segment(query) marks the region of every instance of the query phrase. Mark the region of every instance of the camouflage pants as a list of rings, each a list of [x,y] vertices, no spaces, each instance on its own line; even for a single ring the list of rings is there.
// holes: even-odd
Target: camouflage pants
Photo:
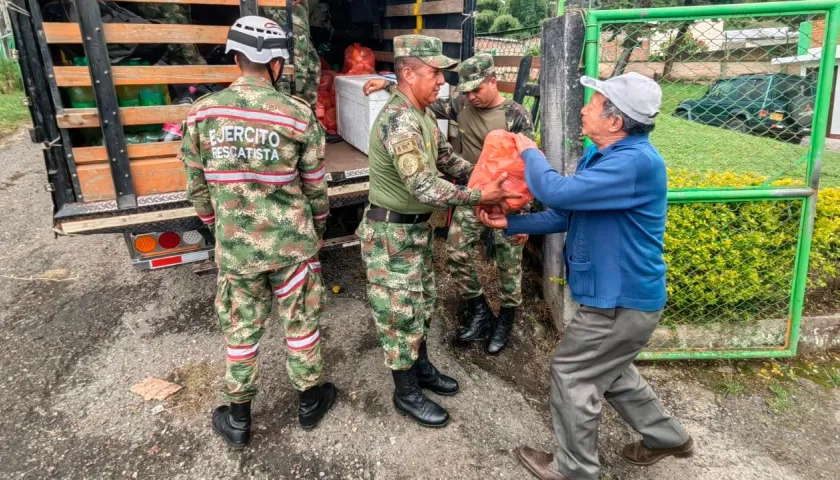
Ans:
[[[436,301],[433,255],[432,229],[428,223],[414,224],[403,224],[369,221],[365,211],[365,216],[357,232],[361,242],[361,251],[367,274],[367,294],[379,340],[385,352],[385,365],[394,370],[404,370],[410,368],[418,357],[419,349],[428,332]]]
[[[219,273],[217,295],[215,304],[220,326],[226,339],[227,363],[224,393],[228,401],[235,402],[250,401],[257,395],[259,375],[259,342],[265,331],[265,323],[272,309],[272,296],[276,297],[279,314],[285,330],[287,350],[286,365],[289,376],[295,389],[302,391],[320,384],[323,376],[319,322],[322,311],[322,299],[324,291],[318,259],[310,259],[302,264],[273,271],[247,275],[226,273]]]
[[[457,207],[454,214],[447,241],[448,265],[455,284],[464,299],[474,298],[483,294],[483,289],[477,277],[474,259],[475,248],[487,228],[478,220],[473,207]],[[521,284],[522,274],[522,262],[524,246],[515,246],[510,239],[505,237],[502,230],[491,231],[496,247],[495,261],[501,287],[500,304],[504,307],[518,307],[522,302]]]

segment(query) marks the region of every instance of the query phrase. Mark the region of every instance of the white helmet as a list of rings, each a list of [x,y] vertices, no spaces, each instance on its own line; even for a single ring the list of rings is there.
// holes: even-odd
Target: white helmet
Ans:
[[[253,62],[260,64],[267,64],[277,58],[289,59],[289,40],[285,32],[275,21],[259,16],[246,16],[237,20],[230,30],[226,46],[226,53],[233,51],[240,52]]]

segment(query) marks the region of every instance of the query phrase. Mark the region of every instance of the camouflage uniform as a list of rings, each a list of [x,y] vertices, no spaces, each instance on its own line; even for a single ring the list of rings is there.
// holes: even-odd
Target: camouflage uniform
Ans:
[[[401,93],[397,92],[379,113],[372,130],[369,153],[370,167],[370,203],[399,214],[420,215],[428,214],[436,207],[475,205],[480,202],[481,192],[452,184],[438,177],[438,168],[455,177],[466,180],[474,167],[455,153],[429,110],[421,112]],[[366,266],[369,300],[380,341],[385,351],[386,365],[393,370],[407,370],[417,361],[420,346],[427,334],[436,299],[435,281],[432,262],[432,229],[428,222],[416,223],[393,223],[368,219],[369,206],[357,232],[361,242],[362,258]],[[429,65],[439,68],[450,67],[455,62],[441,55],[442,45],[439,39],[416,35],[407,35],[394,38],[395,57],[416,57]]]
[[[142,17],[148,20],[156,20],[166,24],[176,24],[187,25],[191,23],[187,13],[183,5],[173,4],[139,3],[136,5]],[[166,56],[172,65],[206,65],[206,61],[199,51],[195,44],[170,44],[167,48],[167,52]]]
[[[320,60],[310,37],[309,14],[308,2],[304,0],[292,7],[292,19],[294,44],[293,55],[293,61],[295,69],[294,76],[294,84],[295,88],[292,94],[301,98],[309,104],[310,108],[314,108],[317,98],[321,72],[320,67]],[[286,9],[265,7],[263,11],[265,16],[277,22],[282,28],[286,29]],[[284,80],[280,83],[280,89],[285,93],[290,93],[291,80],[284,76]]]
[[[267,79],[246,76],[237,80],[227,89],[199,100],[190,111],[180,155],[186,166],[188,198],[194,203],[198,215],[214,232],[217,240],[215,253],[219,271],[216,309],[227,344],[226,396],[230,402],[248,402],[256,395],[259,372],[257,360],[260,339],[275,295],[286,334],[288,373],[295,388],[302,391],[320,384],[323,374],[320,346],[319,322],[324,291],[317,256],[320,240],[325,230],[329,206],[323,161],[324,137],[312,112],[306,105],[276,91]]]
[[[495,259],[501,287],[500,303],[502,307],[518,307],[522,301],[521,289],[523,246],[514,246],[512,239],[505,237],[503,231],[489,229],[479,222],[473,208],[457,207],[454,212],[447,241],[448,264],[451,274],[459,292],[465,300],[481,296],[484,292],[477,277],[474,259],[475,248],[485,234],[492,234],[496,246]],[[463,93],[477,89],[495,70],[492,56],[488,54],[479,54],[461,63],[459,67],[459,83],[457,88],[462,94],[454,98],[440,99],[429,108],[439,118],[459,122],[462,139],[480,147],[489,131],[466,131],[462,115],[475,107],[471,105]],[[503,127],[510,132],[523,134],[533,140],[533,126],[530,113],[521,105],[512,101],[506,101],[501,105],[504,115]],[[474,164],[478,159],[468,155],[466,159]],[[392,83],[388,88],[391,93],[397,91]]]

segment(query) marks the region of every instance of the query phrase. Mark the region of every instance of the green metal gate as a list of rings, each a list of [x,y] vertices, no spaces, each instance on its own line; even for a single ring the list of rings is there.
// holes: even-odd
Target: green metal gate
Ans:
[[[840,153],[824,154],[834,82],[834,68],[840,24],[840,1],[807,0],[792,2],[595,11],[586,12],[585,72],[588,76],[606,78],[618,73],[633,71],[656,78],[663,89],[663,105],[651,138],[669,166],[669,211],[665,246],[668,265],[669,299],[662,322],[640,359],[692,359],[782,357],[796,355],[809,267],[809,259],[821,171],[827,159],[832,170],[831,181],[840,181],[832,172],[840,168]],[[587,103],[594,92],[586,90]]]

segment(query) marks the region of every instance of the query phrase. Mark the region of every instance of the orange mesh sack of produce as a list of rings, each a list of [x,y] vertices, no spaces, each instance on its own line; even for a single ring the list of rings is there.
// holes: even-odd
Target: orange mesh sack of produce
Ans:
[[[337,121],[335,113],[335,102],[334,79],[336,72],[327,70],[323,72],[320,81],[315,108],[316,117],[321,124],[328,133],[335,134],[337,129]]]
[[[527,186],[525,178],[525,164],[520,155],[516,140],[516,134],[501,130],[497,130],[488,134],[485,140],[482,152],[468,183],[468,187],[472,189],[480,189],[499,178],[502,173],[507,173],[508,177],[502,184],[503,189],[513,193],[520,193],[522,198],[510,198],[505,200],[510,210],[518,210],[531,202],[534,198]]]
[[[345,50],[345,57],[343,73],[353,75],[358,75],[375,74],[375,58],[372,49],[362,46],[358,43],[354,43]]]

